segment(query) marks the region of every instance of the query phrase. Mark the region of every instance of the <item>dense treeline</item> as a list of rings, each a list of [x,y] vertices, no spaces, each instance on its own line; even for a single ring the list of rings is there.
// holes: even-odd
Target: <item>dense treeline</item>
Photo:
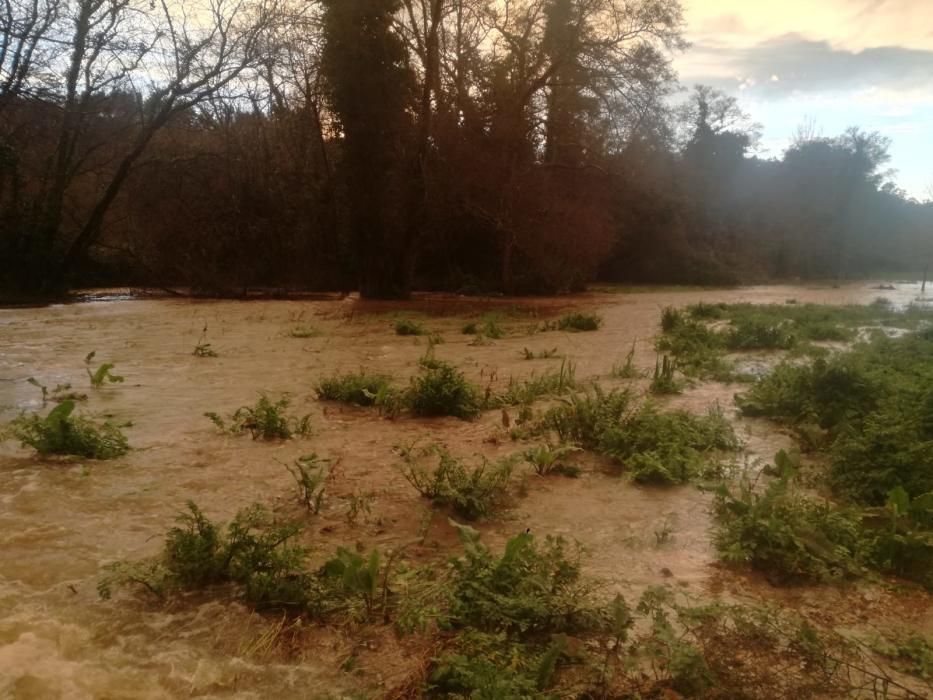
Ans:
[[[182,285],[214,293],[239,293],[254,286],[315,289],[358,288],[369,297],[402,297],[415,287],[469,291],[552,292],[577,288],[591,279],[710,283],[781,277],[849,277],[885,271],[917,271],[933,254],[933,205],[910,201],[887,182],[885,138],[853,128],[832,139],[802,133],[779,161],[754,157],[757,131],[733,99],[702,86],[681,102],[670,56],[685,48],[679,0],[320,0],[290,4],[285,0],[214,0],[152,3],[148,0],[7,0],[0,9],[0,289],[16,293],[52,292],[76,284],[131,283]]]

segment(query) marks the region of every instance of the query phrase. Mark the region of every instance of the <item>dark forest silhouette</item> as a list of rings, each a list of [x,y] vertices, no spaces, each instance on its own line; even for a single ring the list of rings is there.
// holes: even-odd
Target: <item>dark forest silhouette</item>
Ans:
[[[238,294],[249,288],[360,289],[365,297],[404,297],[414,288],[470,292],[549,293],[578,289],[591,280],[713,284],[782,278],[849,278],[881,273],[920,272],[933,255],[933,205],[910,200],[890,182],[886,138],[854,127],[833,138],[802,132],[778,161],[753,156],[758,131],[733,98],[701,85],[682,98],[669,59],[685,47],[679,0],[222,0],[176,3],[145,0],[5,0],[0,6],[0,289],[6,295],[52,294],[70,286],[114,283],[186,286],[205,293]]]

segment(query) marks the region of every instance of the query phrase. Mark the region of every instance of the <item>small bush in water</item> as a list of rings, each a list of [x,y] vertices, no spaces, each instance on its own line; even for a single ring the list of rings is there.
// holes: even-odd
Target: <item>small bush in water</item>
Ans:
[[[205,414],[219,429],[235,434],[249,432],[254,440],[289,439],[295,435],[304,436],[310,432],[310,415],[299,417],[288,417],[285,412],[290,402],[289,397],[283,397],[274,402],[263,394],[254,406],[243,406],[233,414],[229,428],[218,414],[211,412]]]
[[[20,416],[9,425],[9,432],[24,445],[32,447],[41,455],[70,455],[95,459],[111,459],[125,454],[129,448],[125,437],[118,427],[108,422],[98,425],[87,419],[74,414],[75,404],[73,400],[65,400],[43,417],[34,414]]]
[[[415,465],[409,454],[401,471],[406,480],[423,496],[440,505],[449,505],[462,517],[472,520],[487,516],[502,505],[508,493],[508,488],[516,461],[514,457],[492,462],[483,458],[480,464],[469,467],[442,448],[435,446],[431,451],[439,457],[439,464],[432,472]]]

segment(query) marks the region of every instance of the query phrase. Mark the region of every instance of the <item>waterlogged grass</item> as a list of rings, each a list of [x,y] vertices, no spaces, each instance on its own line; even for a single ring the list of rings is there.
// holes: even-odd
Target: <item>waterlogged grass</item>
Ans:
[[[488,397],[484,405],[489,408],[497,408],[508,406],[528,405],[543,397],[563,395],[577,387],[575,363],[564,360],[558,370],[551,370],[538,374],[533,374],[525,380],[517,380],[510,378],[509,383],[505,390],[499,393]]]

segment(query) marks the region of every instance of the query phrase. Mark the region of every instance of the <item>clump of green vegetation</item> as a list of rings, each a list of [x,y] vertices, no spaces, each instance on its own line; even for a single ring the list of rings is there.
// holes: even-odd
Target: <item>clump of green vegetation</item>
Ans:
[[[388,592],[387,587],[388,569],[381,575],[383,569],[380,552],[375,548],[366,556],[342,547],[337,550],[334,557],[325,563],[321,570],[321,575],[326,584],[331,597],[338,599],[348,617],[364,621],[374,621],[380,608],[384,607]]]
[[[751,564],[779,582],[803,580],[831,580],[859,574],[868,568],[918,582],[933,589],[933,491],[913,499],[901,488],[890,491],[884,507],[861,512],[825,501],[817,501],[798,494],[790,486],[797,462],[782,451],[776,457],[775,462],[782,475],[761,492],[747,479],[741,483],[737,494],[721,486],[717,498],[716,513],[718,525],[716,544],[724,559]]]
[[[682,389],[682,384],[675,378],[676,368],[676,362],[666,355],[662,357],[660,355],[657,360],[653,378],[650,387],[651,393],[660,395],[681,393]]]
[[[545,372],[539,375],[534,375],[523,381],[515,381],[512,377],[505,391],[494,396],[490,395],[486,401],[486,406],[490,408],[498,408],[504,406],[529,405],[539,398],[546,396],[558,396],[576,388],[576,369],[574,363],[567,361],[563,361],[559,370]]]
[[[452,649],[436,660],[427,687],[428,697],[465,697],[513,699],[543,697],[552,697],[547,693],[553,678],[556,665],[563,648],[562,640],[555,641],[543,650],[512,640],[504,633],[490,633],[466,630],[457,637]]]
[[[902,488],[898,487],[889,492],[884,508],[866,513],[872,529],[868,534],[870,542],[871,562],[879,571],[918,582],[929,589],[933,589],[933,491],[913,498]]]
[[[249,432],[253,440],[261,439],[265,440],[288,439],[294,436],[306,436],[310,431],[310,415],[298,416],[287,416],[286,411],[291,401],[286,395],[275,401],[270,400],[266,395],[262,395],[253,406],[242,406],[233,413],[229,427],[217,413],[210,412],[205,414],[220,430],[234,434]]]
[[[426,331],[423,325],[414,320],[407,318],[399,318],[394,322],[394,327],[396,335],[403,336],[421,336],[426,334]]]
[[[598,385],[560,400],[560,404],[548,410],[539,421],[538,432],[554,431],[562,442],[580,445],[587,449],[595,449],[599,447],[602,436],[609,427],[618,423],[629,410],[632,402],[632,395],[629,391],[615,390],[607,393]]]
[[[839,509],[826,502],[817,502],[794,493],[790,487],[794,463],[786,453],[779,452],[775,463],[782,472],[781,477],[771,482],[763,492],[758,492],[752,482],[744,481],[735,494],[723,486],[719,489],[715,509],[718,527],[715,540],[717,548],[726,561],[745,563],[762,571],[773,580],[784,583],[805,580],[833,580],[857,574],[865,557],[864,545],[858,513]]]
[[[305,325],[297,325],[288,330],[288,335],[293,338],[300,339],[306,339],[318,337],[322,335],[322,332],[318,329],[314,327]]]
[[[404,464],[401,471],[406,480],[424,497],[439,505],[450,505],[458,515],[471,520],[487,516],[503,505],[508,495],[508,489],[517,459],[513,457],[492,462],[483,457],[479,464],[470,467],[439,446],[433,446],[426,453],[436,455],[439,461],[438,466],[431,471],[416,465],[410,450],[403,452]]]
[[[784,321],[775,321],[769,318],[752,315],[743,315],[735,318],[731,326],[725,334],[725,346],[731,350],[760,350],[789,349],[796,345],[798,338],[791,328],[789,323]]]
[[[568,455],[581,450],[576,445],[554,445],[546,443],[530,449],[523,454],[524,458],[533,468],[538,475],[543,476],[554,474],[559,474],[572,477],[580,476],[581,471],[579,467],[561,461]]]
[[[634,364],[636,342],[633,342],[630,350],[627,354],[623,365],[614,365],[611,372],[612,378],[625,379],[632,379],[639,378],[644,375]]]
[[[662,331],[666,333],[670,333],[683,324],[684,320],[684,316],[683,312],[675,307],[669,306],[662,309],[661,316],[661,323]]]
[[[163,553],[156,559],[134,564],[117,563],[108,567],[108,573],[97,586],[102,598],[109,598],[114,587],[137,584],[160,596],[179,590],[191,590],[229,583],[237,584],[244,598],[258,608],[291,608],[305,610],[317,608],[321,597],[320,588],[305,567],[308,551],[303,547],[292,542],[301,530],[297,524],[276,525],[266,510],[256,505],[241,511],[225,529],[209,521],[193,502],[189,502],[187,511],[177,517],[178,525],[167,532]]]
[[[700,302],[687,307],[686,311],[693,319],[712,320],[718,320],[724,317],[728,308],[726,304],[720,303],[712,304],[710,303]],[[662,329],[663,327],[663,315],[662,317]]]
[[[719,453],[736,451],[739,444],[731,425],[718,407],[712,409],[704,416],[698,416],[686,411],[660,411],[651,404],[644,404],[640,409],[627,415],[620,421],[607,425],[600,434],[598,450],[612,457],[631,473],[631,478],[640,483],[667,484],[685,483],[695,478],[711,478],[720,476],[723,469]]]
[[[126,438],[118,427],[109,422],[98,425],[83,417],[74,414],[75,402],[71,400],[64,400],[44,417],[33,414],[20,416],[12,421],[8,427],[10,434],[24,446],[32,447],[41,455],[69,455],[94,459],[111,459],[125,454],[129,448]]]
[[[380,374],[370,373],[362,369],[358,372],[338,375],[321,380],[315,388],[318,398],[322,400],[333,401],[355,404],[361,406],[377,406],[389,403],[393,398],[394,391],[390,384],[390,377]]]
[[[732,364],[724,358],[725,344],[722,334],[712,329],[702,322],[685,317],[678,310],[666,309],[661,321],[665,331],[655,345],[660,352],[670,353],[676,360],[682,372],[690,376],[726,380],[732,378]]]
[[[564,316],[557,320],[556,325],[557,330],[575,332],[580,332],[597,331],[602,326],[603,318],[597,314],[572,313]]]
[[[691,376],[727,381],[742,380],[741,376],[734,375],[731,364],[722,356],[728,351],[771,350],[792,350],[801,354],[815,354],[819,349],[811,343],[818,341],[849,342],[855,338],[859,329],[866,326],[895,326],[903,328],[917,328],[929,315],[919,310],[900,312],[885,306],[852,306],[727,304],[709,305],[699,304],[682,311],[669,307],[662,311],[661,325],[663,333],[657,343],[658,351],[671,353],[677,360],[683,372]]]
[[[463,419],[471,419],[481,411],[481,398],[478,390],[465,379],[464,374],[448,363],[435,359],[431,356],[423,359],[421,363],[422,373],[413,379],[405,393],[403,403],[417,416],[452,416]]]
[[[848,352],[817,359],[809,364],[783,363],[735,399],[745,415],[766,416],[795,425],[801,433],[816,436],[816,427],[825,435],[815,446],[827,446],[832,458],[831,480],[839,492],[862,503],[881,505],[890,491],[901,485],[912,497],[933,491],[933,351],[933,339],[920,332],[893,339],[879,335]]]
[[[487,316],[482,322],[470,322],[464,325],[462,329],[463,334],[468,335],[481,335],[487,338],[494,339],[500,339],[505,337],[505,331],[495,316]]]
[[[595,588],[581,573],[581,547],[568,544],[563,538],[548,537],[540,544],[531,533],[522,533],[509,540],[501,557],[497,557],[481,543],[479,533],[467,526],[457,526],[464,549],[464,556],[453,561],[454,575],[450,619],[455,626],[491,632],[526,634],[571,632],[596,626],[602,612],[594,597]]]
[[[283,463],[295,481],[299,492],[299,500],[312,514],[319,514],[322,507],[328,474],[325,460],[321,460],[315,452],[310,454],[298,457],[293,464]]]
[[[649,402],[633,410],[631,393],[624,391],[606,392],[596,386],[586,392],[572,395],[547,411],[535,427],[538,433],[555,432],[562,442],[576,444],[613,458],[631,473],[633,480],[645,483],[683,483],[695,478],[706,478],[718,475],[723,469],[720,453],[736,451],[739,444],[731,425],[718,407],[710,410],[706,416],[698,416],[685,411],[662,412]]]
[[[111,370],[116,366],[112,363],[105,363],[100,365],[97,369],[92,371],[92,367],[91,363],[96,355],[96,351],[91,351],[85,358],[86,372],[89,378],[91,386],[96,389],[101,388],[106,382],[113,383],[123,383],[124,377],[112,373]]]
[[[874,644],[873,649],[891,661],[896,668],[927,681],[933,680],[933,644],[921,635],[905,635],[892,642],[885,641]]]

